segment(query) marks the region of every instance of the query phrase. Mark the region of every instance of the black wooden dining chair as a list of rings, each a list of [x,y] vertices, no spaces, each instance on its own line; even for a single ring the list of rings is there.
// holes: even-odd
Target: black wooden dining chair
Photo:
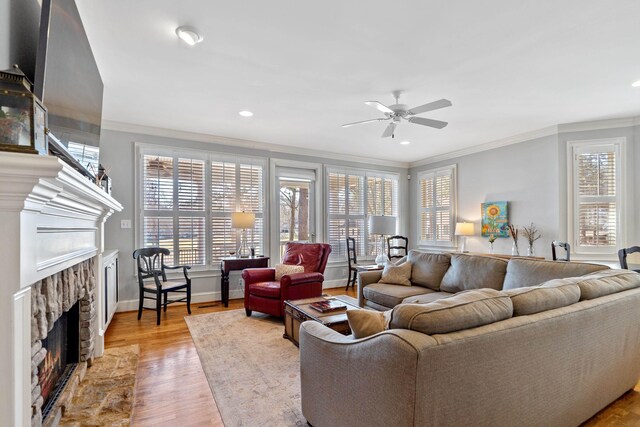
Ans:
[[[405,257],[408,253],[408,238],[404,236],[395,235],[387,238],[387,246],[388,250],[387,253],[390,260],[395,259],[399,259]]]
[[[563,261],[570,261],[570,244],[567,242],[562,242],[554,240],[551,244],[552,258],[555,262],[556,260]],[[562,248],[564,249],[566,254],[564,259],[558,259],[557,256],[556,251],[556,247]]]
[[[164,307],[164,312],[169,304],[185,301],[188,313],[191,314],[190,304],[191,300],[191,280],[188,275],[187,271],[192,267],[188,266],[168,266],[164,264],[164,257],[169,255],[170,251],[166,248],[153,247],[138,249],[132,253],[137,262],[139,290],[139,299],[138,320],[141,319],[143,309],[154,310],[157,312],[157,325],[160,325],[161,317],[161,307]],[[167,280],[166,270],[174,270],[177,269],[183,269],[184,279],[171,280]],[[168,293],[173,293],[186,294],[183,298],[172,300],[168,300]],[[155,300],[155,308],[144,307],[144,299]],[[146,281],[144,279],[154,279]]]
[[[635,246],[621,249],[618,251],[618,255],[620,263],[621,268],[624,269],[629,269],[627,261],[627,257],[629,254],[636,253],[640,253],[640,246]],[[640,269],[630,269],[637,272],[640,272]]]
[[[347,256],[348,260],[349,274],[346,290],[348,290],[351,285],[355,288],[357,277],[358,270],[357,269],[357,259],[356,242],[353,237],[346,237],[347,247]]]

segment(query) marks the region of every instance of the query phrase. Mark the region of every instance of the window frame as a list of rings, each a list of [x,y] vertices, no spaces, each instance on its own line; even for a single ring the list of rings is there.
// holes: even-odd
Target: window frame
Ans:
[[[267,208],[268,198],[268,162],[264,157],[242,156],[226,153],[219,153],[206,150],[190,149],[186,150],[178,148],[135,142],[135,213],[134,224],[135,248],[141,248],[144,244],[144,220],[145,216],[144,201],[144,159],[146,155],[166,157],[172,157],[175,164],[180,159],[195,159],[204,161],[205,167],[204,173],[205,235],[205,263],[201,265],[193,265],[191,272],[212,272],[214,276],[220,275],[219,264],[212,261],[212,219],[214,215],[212,211],[212,188],[211,163],[216,161],[223,162],[235,163],[238,174],[240,165],[252,164],[262,168],[262,184],[260,189],[262,197],[262,213],[255,217],[261,217],[263,222],[262,233],[262,250],[268,257],[269,245],[269,212]],[[177,191],[175,191],[172,215],[161,215],[175,218],[180,216],[177,206]],[[179,226],[176,218],[173,223],[174,231],[174,239]],[[239,180],[236,184],[236,194],[239,194]],[[241,202],[236,198],[236,206]],[[189,216],[189,211],[184,211]],[[180,261],[174,259],[174,263]],[[237,242],[239,237],[235,236]],[[174,185],[178,184],[174,180]]]
[[[402,220],[402,215],[400,203],[400,197],[402,190],[400,173],[357,168],[349,168],[327,165],[324,169],[324,204],[326,207],[324,219],[324,233],[323,238],[326,243],[330,244],[330,221],[332,218],[350,220],[364,220],[363,242],[366,250],[366,245],[370,244],[370,234],[368,228],[368,196],[369,190],[368,185],[368,178],[374,178],[389,179],[396,181],[395,205],[397,210],[396,217],[396,234],[401,230]],[[330,201],[329,180],[332,173],[344,174],[347,176],[353,176],[362,177],[363,181],[363,214],[329,214]],[[339,252],[335,251],[330,256],[329,263],[341,263],[346,261]],[[377,255],[358,254],[358,261],[373,261]],[[345,199],[345,212],[348,212],[348,199]],[[345,186],[349,182],[345,177]],[[375,244],[376,249],[379,245]]]
[[[455,225],[457,218],[457,212],[458,202],[457,197],[458,193],[457,188],[457,164],[453,164],[420,171],[417,174],[416,187],[416,227],[418,246],[419,248],[454,249],[457,247],[457,238],[455,235]],[[451,241],[433,240],[422,240],[422,212],[423,212],[420,188],[422,179],[429,175],[436,177],[438,173],[444,171],[450,171],[451,179],[451,191],[452,195],[451,200],[450,216],[451,226]],[[432,208],[436,213],[437,209],[435,205],[435,178],[434,181],[434,207]]]
[[[615,259],[619,247],[626,247],[627,234],[626,215],[628,197],[626,185],[626,137],[617,137],[615,138],[607,138],[587,140],[575,140],[567,142],[567,241],[571,243],[571,248],[577,259],[589,257]],[[616,193],[615,197],[616,209],[616,244],[611,246],[583,246],[578,244],[579,229],[578,206],[580,199],[577,188],[579,184],[577,162],[578,154],[593,152],[601,152],[613,149],[616,161]]]

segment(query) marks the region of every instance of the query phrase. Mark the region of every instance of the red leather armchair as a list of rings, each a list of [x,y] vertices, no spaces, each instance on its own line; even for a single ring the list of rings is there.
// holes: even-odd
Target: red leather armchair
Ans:
[[[253,268],[243,270],[242,276],[245,284],[245,290],[244,305],[247,316],[251,316],[252,311],[256,311],[269,314],[278,317],[284,317],[284,301],[316,297],[322,294],[323,275],[331,249],[331,245],[319,243],[307,243],[289,242],[286,246],[282,261],[283,264],[304,266],[304,272],[284,275],[279,282],[275,280],[275,268]]]

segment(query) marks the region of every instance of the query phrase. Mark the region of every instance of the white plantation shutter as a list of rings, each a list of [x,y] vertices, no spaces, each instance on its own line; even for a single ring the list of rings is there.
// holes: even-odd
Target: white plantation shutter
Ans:
[[[419,209],[419,231],[420,243],[424,245],[453,246],[453,241],[455,205],[455,166],[449,166],[438,170],[421,172],[418,177]]]
[[[389,215],[398,216],[398,176],[378,174],[364,171],[327,170],[328,241],[332,248],[331,258],[341,260],[346,258],[346,236],[353,237],[356,242],[356,252],[358,256],[363,257],[375,256],[380,247],[379,236],[369,235],[367,215]]]
[[[144,149],[141,159],[142,175],[142,192],[143,196],[141,222],[142,243],[145,247],[156,246],[165,247],[171,251],[171,257],[166,259],[168,263],[216,267],[220,259],[236,251],[239,241],[237,230],[231,228],[231,212],[242,210],[256,213],[256,228],[248,232],[249,243],[256,248],[257,253],[264,254],[264,196],[263,161],[251,161],[246,158],[235,158],[231,160],[220,160],[218,155],[193,152],[193,157],[182,151],[177,155],[152,153],[152,149]]]
[[[620,148],[619,144],[574,143],[573,173],[574,211],[574,242],[577,252],[584,252],[614,253],[618,245],[619,216],[621,211],[620,206],[619,168]]]

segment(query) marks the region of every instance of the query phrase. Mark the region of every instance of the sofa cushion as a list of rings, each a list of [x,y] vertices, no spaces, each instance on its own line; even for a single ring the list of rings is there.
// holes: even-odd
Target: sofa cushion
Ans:
[[[451,255],[447,254],[433,253],[427,253],[415,250],[410,250],[406,260],[412,264],[412,273],[411,280],[412,284],[429,288],[433,290],[439,290],[442,279],[449,267]]]
[[[461,292],[451,297],[442,299],[428,304],[402,304],[395,307],[392,312],[390,325],[390,329],[410,329],[430,335],[447,333],[476,327],[500,321],[511,317],[513,312],[511,298],[502,292],[487,288]]]
[[[391,263],[387,263],[384,268],[380,281],[380,283],[392,284],[406,286],[411,286],[411,282],[410,280],[412,268],[412,264],[409,262],[404,262],[403,264],[397,265]]]
[[[432,302],[455,295],[455,294],[447,292],[431,292],[426,294],[416,296],[412,296],[404,299],[401,303],[410,303],[423,304]]]
[[[539,286],[511,289],[503,292],[510,296],[513,306],[513,316],[527,315],[558,308],[574,304],[580,300],[580,288],[569,279],[554,279]]]
[[[498,290],[502,288],[508,262],[502,259],[484,256],[478,256],[462,254],[453,254],[451,257],[451,266],[444,276],[440,285],[440,290],[453,293],[465,290],[487,288]]]
[[[363,288],[363,294],[366,299],[383,306],[391,308],[401,303],[407,297],[429,293],[431,291],[425,288],[418,286],[402,286],[379,283],[374,283]]]
[[[353,335],[356,339],[363,338],[383,331],[388,329],[391,311],[389,310],[384,312],[369,310],[347,310],[347,316],[350,328]]]
[[[601,265],[585,263],[536,260],[521,258],[514,258],[509,261],[503,288],[505,290],[538,285],[549,280],[580,276],[597,271],[608,269],[609,267]]]
[[[304,272],[304,267],[301,265],[275,264],[275,280],[280,281],[283,276],[289,274],[300,273]]]
[[[581,294],[580,300],[588,300],[615,293],[635,288],[640,287],[640,274],[630,270],[610,270],[594,272],[581,277],[577,277],[569,279],[579,286]]]

